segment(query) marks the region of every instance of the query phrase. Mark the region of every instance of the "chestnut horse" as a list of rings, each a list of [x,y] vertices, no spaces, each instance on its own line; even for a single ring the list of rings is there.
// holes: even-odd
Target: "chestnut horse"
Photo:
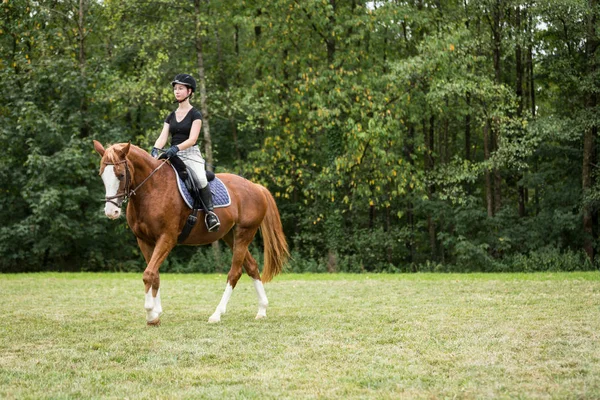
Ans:
[[[178,191],[175,173],[171,167],[161,168],[166,161],[155,159],[142,149],[128,143],[116,144],[106,149],[99,142],[94,140],[94,148],[102,156],[100,172],[106,191],[105,213],[108,218],[115,219],[121,216],[121,205],[125,198],[129,197],[126,213],[127,222],[135,236],[147,264],[143,277],[145,288],[145,305],[147,325],[159,325],[162,311],[160,296],[160,283],[159,268],[175,245],[191,211],[185,204]],[[270,192],[264,187],[232,174],[218,174],[230,193],[231,206],[214,209],[222,224],[217,232],[208,232],[204,222],[204,212],[198,213],[198,221],[182,245],[203,245],[222,239],[232,248],[233,258],[224,293],[215,311],[209,318],[209,322],[218,322],[225,311],[233,290],[242,274],[242,266],[253,280],[258,299],[257,319],[266,317],[268,302],[262,282],[268,282],[281,271],[289,256],[287,245],[276,204]],[[264,267],[261,279],[257,263],[247,249],[260,227],[264,243]]]

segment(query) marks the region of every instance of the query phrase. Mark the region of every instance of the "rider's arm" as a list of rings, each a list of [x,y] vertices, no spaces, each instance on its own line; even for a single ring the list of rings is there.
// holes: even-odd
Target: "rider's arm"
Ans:
[[[169,125],[168,123],[164,123],[163,128],[160,135],[159,136],[154,145],[154,147],[161,149],[163,149],[167,142],[169,133]]]

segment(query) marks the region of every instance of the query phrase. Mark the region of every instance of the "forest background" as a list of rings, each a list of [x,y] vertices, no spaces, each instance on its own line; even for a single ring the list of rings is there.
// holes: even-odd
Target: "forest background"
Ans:
[[[170,81],[179,72],[195,75],[201,88],[191,102],[205,114],[202,151],[216,172],[232,172],[264,185],[275,195],[293,256],[291,271],[517,271],[597,269],[599,184],[597,159],[600,7],[597,0],[453,0],[449,1],[269,0],[258,1],[3,0],[0,6],[0,272],[60,270],[143,270],[143,259],[124,219],[110,221],[103,214],[104,187],[98,175],[99,157],[93,151],[92,138],[105,144],[129,141],[150,151],[167,114],[174,108]],[[228,255],[224,249],[177,247],[161,270],[166,271],[212,272],[226,268]]]

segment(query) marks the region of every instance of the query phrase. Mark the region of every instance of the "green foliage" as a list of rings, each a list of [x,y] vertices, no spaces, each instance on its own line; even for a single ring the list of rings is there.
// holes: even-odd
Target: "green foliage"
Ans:
[[[597,101],[600,50],[590,53],[598,35],[587,22],[599,12],[587,2],[576,0],[540,3],[475,1],[465,2],[330,2],[322,1],[212,2],[176,3],[87,0],[77,3],[14,0],[0,4],[0,158],[0,272],[56,269],[140,271],[145,265],[125,221],[109,221],[102,215],[102,184],[97,176],[98,159],[91,146],[92,138],[107,143],[130,141],[149,149],[172,107],[169,80],[178,72],[198,73],[198,43],[202,41],[213,149],[217,172],[234,172],[267,186],[276,198],[294,256],[290,269],[303,272],[422,271],[492,271],[525,269],[574,268],[582,243],[598,234],[582,230],[582,210],[598,210],[600,187],[594,173],[592,184],[582,191],[582,136],[600,125]],[[226,272],[231,253],[177,248],[162,269],[175,272]],[[258,247],[253,252],[260,262]]]
[[[591,263],[584,252],[580,251],[568,251],[562,252],[555,247],[548,247],[538,249],[528,254],[515,254],[509,257],[503,264],[503,268],[498,269],[499,272],[508,272],[512,271],[527,272],[539,272],[543,271],[552,272],[564,271],[593,270],[598,268]]]

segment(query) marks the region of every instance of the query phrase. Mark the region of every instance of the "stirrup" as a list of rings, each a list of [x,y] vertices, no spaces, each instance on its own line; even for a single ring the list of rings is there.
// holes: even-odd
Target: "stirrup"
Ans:
[[[215,213],[211,211],[207,211],[205,217],[205,223],[206,227],[209,232],[217,232],[220,226],[220,222],[218,217]],[[212,225],[209,225],[209,219],[212,219],[213,223]]]

